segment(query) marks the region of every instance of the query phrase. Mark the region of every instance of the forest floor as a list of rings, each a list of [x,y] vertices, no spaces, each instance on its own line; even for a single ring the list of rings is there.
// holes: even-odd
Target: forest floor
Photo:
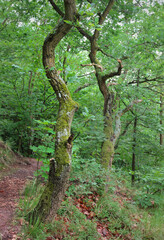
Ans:
[[[0,174],[0,240],[14,240],[23,239],[27,240],[34,239],[44,239],[49,240],[56,239],[56,240],[67,239],[67,235],[71,239],[101,239],[105,240],[110,239],[120,239],[124,240],[141,239],[162,239],[162,231],[160,230],[161,226],[158,226],[157,231],[161,232],[161,233],[157,234],[161,237],[153,237],[150,226],[150,214],[147,214],[146,221],[143,216],[143,211],[138,211],[138,209],[135,205],[131,195],[131,191],[122,185],[118,184],[122,187],[120,187],[116,184],[113,194],[102,197],[96,192],[79,195],[77,194],[73,197],[66,196],[61,205],[61,208],[55,219],[56,221],[50,226],[41,226],[41,236],[38,229],[33,234],[34,235],[31,239],[30,231],[22,232],[21,228],[26,227],[26,223],[22,217],[18,217],[18,210],[24,211],[20,203],[21,198],[25,198],[25,203],[29,208],[33,199],[29,193],[29,196],[25,197],[25,188],[30,185],[31,180],[34,179],[34,173],[37,169],[37,161],[32,158],[19,158],[12,166],[1,169]],[[145,229],[145,222],[148,226],[149,232]],[[45,233],[42,231],[44,227]],[[86,237],[91,235],[91,238]],[[143,236],[139,237],[138,234]]]
[[[14,240],[16,235],[17,234],[21,227],[21,221],[16,223],[16,225],[14,225],[14,214],[18,204],[18,200],[24,187],[27,182],[28,181],[33,178],[33,174],[34,172],[37,168],[37,162],[35,159],[29,158],[22,158],[21,161],[17,162],[13,165],[8,168],[3,169],[0,174],[0,240]]]
[[[0,173],[0,240],[17,240],[17,235],[21,230],[23,223],[20,219],[15,219],[16,211],[19,207],[19,200],[27,183],[33,179],[33,175],[37,168],[37,161],[32,158],[20,158],[16,163],[9,167],[2,169]],[[79,197],[81,198],[75,200],[74,203],[78,210],[84,214],[88,220],[92,220],[94,217],[94,213],[89,209],[94,206],[86,207],[86,205],[84,196]],[[97,222],[97,229],[102,239],[109,239],[110,233],[107,230],[103,223]],[[96,202],[100,196],[96,196],[96,194],[89,195],[89,200],[91,205],[96,205]],[[65,223],[69,222],[69,219],[64,219]],[[59,237],[55,237],[55,239],[62,239]],[[68,230],[68,234],[72,235],[71,234]],[[67,225],[65,230],[67,232]],[[128,237],[124,239],[129,239]],[[51,239],[50,237],[46,239]],[[59,218],[60,220],[60,215]]]

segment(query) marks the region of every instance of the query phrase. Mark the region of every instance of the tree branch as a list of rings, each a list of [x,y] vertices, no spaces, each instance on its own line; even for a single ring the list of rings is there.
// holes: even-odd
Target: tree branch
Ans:
[[[85,31],[80,27],[79,26],[75,26],[76,28],[80,33],[81,34],[85,37],[90,41],[91,41],[92,37]]]
[[[118,61],[118,59],[109,54],[108,54],[105,52],[100,48],[98,48],[98,51],[102,52],[103,54],[104,55],[113,59],[117,61]]]
[[[101,73],[103,71],[103,67],[100,65],[95,63],[91,63],[89,64],[81,64],[82,67],[89,66],[95,66],[101,69]]]
[[[136,104],[142,102],[142,100],[135,100],[131,102],[127,107],[122,110],[121,110],[116,114],[115,119],[116,119],[115,122],[115,129],[113,137],[113,144],[115,145],[117,140],[120,135],[121,129],[121,116],[131,109],[135,103]]]
[[[53,8],[57,13],[63,17],[66,15],[59,9],[59,8],[55,3],[53,0],[48,0],[52,6]]]
[[[114,4],[114,0],[109,0],[108,4],[102,15],[100,15],[99,24],[102,25],[105,20],[106,17],[112,8],[113,4]]]
[[[91,83],[85,83],[84,85],[77,88],[74,92],[75,93],[76,93],[85,88],[91,85],[94,85]]]
[[[9,18],[7,16],[1,24],[4,25]]]
[[[150,91],[160,94],[164,96],[164,94],[159,91],[157,91],[149,87],[142,87],[148,89]]]
[[[112,72],[103,76],[102,79],[103,81],[107,81],[106,80],[115,76],[117,76],[121,75],[121,71],[123,67],[122,64],[121,60],[118,59],[117,62],[118,60],[118,64],[119,63],[117,72]]]
[[[92,72],[81,75],[77,76],[79,78],[87,76],[93,74],[95,74],[95,71],[92,71]]]
[[[67,87],[65,86],[64,90],[63,87],[64,80],[58,75],[57,70],[55,67],[55,55],[54,51],[56,47],[63,37],[69,32],[72,27],[72,26],[66,23],[62,20],[61,20],[57,26],[54,31],[54,33],[50,33],[46,38],[43,45],[43,64],[46,71],[47,78],[49,79],[52,86],[57,96],[59,102],[61,102],[62,98],[66,100],[66,95],[68,99],[70,96],[70,94]],[[75,21],[75,20],[76,13],[77,15],[75,1],[71,0],[66,0],[64,1],[65,9],[65,19],[71,21]]]
[[[55,3],[53,0],[48,0],[51,4],[55,11],[59,13],[59,15],[61,15],[64,19],[65,14],[63,13]],[[75,26],[78,31],[85,37],[89,40],[91,40],[91,36],[85,31],[80,27],[79,26]]]
[[[151,79],[147,79],[145,76],[145,80],[139,82],[139,84],[143,83],[148,82],[158,81],[158,79],[162,79],[162,77],[158,77]],[[138,82],[135,80],[132,81],[127,84],[133,84]]]
[[[107,87],[112,86],[118,85],[118,83],[114,82],[108,82],[107,85]]]
[[[121,116],[131,109],[135,103],[136,104],[137,104],[143,101],[142,99],[139,99],[132,101],[127,107],[117,113]]]
[[[113,4],[114,4],[114,0],[109,0],[108,4],[105,9],[103,13],[101,14],[100,15],[99,21],[99,25],[102,25],[104,22],[106,17],[112,8]],[[96,39],[97,39],[99,35],[99,32],[96,28],[94,34],[93,38]]]
[[[126,108],[128,106],[121,98],[121,102],[125,105]],[[136,115],[135,114],[131,108],[130,111],[132,114],[132,115]],[[127,97],[130,98],[130,96]]]

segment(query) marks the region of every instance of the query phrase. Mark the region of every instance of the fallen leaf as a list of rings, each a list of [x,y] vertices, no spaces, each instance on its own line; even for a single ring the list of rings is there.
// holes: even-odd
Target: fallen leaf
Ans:
[[[24,219],[22,218],[18,220],[20,221],[19,222],[21,226],[24,224]]]
[[[102,230],[102,234],[105,236],[106,236],[108,232],[105,228]]]

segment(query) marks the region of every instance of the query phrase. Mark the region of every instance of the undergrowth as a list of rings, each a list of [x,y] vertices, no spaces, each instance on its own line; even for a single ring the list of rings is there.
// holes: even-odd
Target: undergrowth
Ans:
[[[20,234],[20,239],[25,240],[50,240],[55,239],[62,240],[84,240],[104,239],[145,240],[159,240],[163,239],[164,233],[164,219],[163,215],[164,209],[164,201],[161,193],[156,194],[158,204],[155,203],[155,199],[149,198],[149,193],[147,193],[141,188],[136,189],[131,187],[128,174],[119,170],[113,170],[110,175],[110,180],[107,194],[104,190],[104,183],[105,171],[101,169],[100,164],[96,162],[96,160],[86,162],[86,161],[77,160],[79,164],[73,164],[69,187],[57,215],[52,223],[48,224],[40,224],[38,221],[34,226],[28,223],[24,220],[24,216],[36,205],[41,194],[44,188],[43,184],[37,185],[36,181],[28,184],[25,189],[20,200],[18,213],[18,217],[22,220],[22,230]]]

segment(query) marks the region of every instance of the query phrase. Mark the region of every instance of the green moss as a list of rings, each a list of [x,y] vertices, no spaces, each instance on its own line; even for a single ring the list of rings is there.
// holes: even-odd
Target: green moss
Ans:
[[[104,141],[102,148],[102,153],[101,151],[102,157],[102,164],[105,169],[108,169],[109,164],[110,160],[112,157],[114,153],[114,147],[112,142],[108,139]]]
[[[57,162],[61,165],[65,165],[70,163],[70,158],[69,154],[67,150],[67,145],[66,147],[67,142],[63,142],[59,143],[59,144],[56,150],[55,158]]]
[[[78,104],[75,102],[70,98],[69,101],[64,101],[60,104],[58,117],[56,125],[56,136],[55,159],[58,164],[57,176],[58,175],[60,175],[62,171],[63,166],[69,164],[70,164],[71,158],[70,154],[67,148],[67,143],[69,136],[70,138],[70,133],[71,125],[73,117],[75,111],[78,107]]]
[[[49,213],[51,209],[52,195],[54,188],[54,184],[52,182],[48,182],[48,183],[45,188],[41,196],[37,205],[26,217],[27,220],[32,224],[34,224],[38,222],[38,221],[41,222],[45,220],[46,216],[48,216]]]

